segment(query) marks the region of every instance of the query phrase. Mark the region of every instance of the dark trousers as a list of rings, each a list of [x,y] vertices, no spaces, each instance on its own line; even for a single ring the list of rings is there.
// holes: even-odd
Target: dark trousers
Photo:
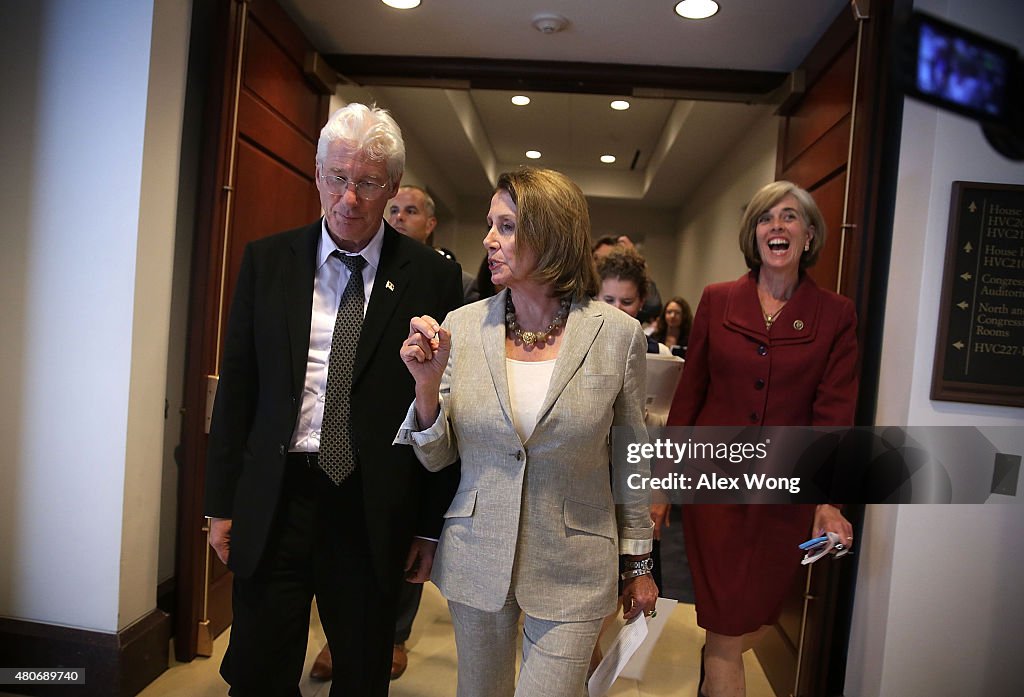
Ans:
[[[397,621],[395,627],[394,641],[396,645],[406,642],[410,637],[413,623],[419,607],[424,584],[403,582],[399,593]]]
[[[388,692],[399,573],[392,579],[379,579],[374,572],[368,543],[361,483],[358,469],[340,487],[333,485],[319,469],[307,466],[302,456],[289,456],[288,467],[274,524],[260,566],[251,578],[233,580],[233,622],[228,650],[220,670],[235,697],[296,697],[304,663],[312,599],[315,595],[322,624],[332,651],[335,675],[330,696],[385,697]]]

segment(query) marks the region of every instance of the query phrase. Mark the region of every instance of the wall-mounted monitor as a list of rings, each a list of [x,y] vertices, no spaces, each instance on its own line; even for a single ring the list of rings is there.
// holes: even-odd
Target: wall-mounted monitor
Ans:
[[[907,25],[897,70],[904,91],[911,96],[986,123],[1005,124],[1011,119],[1012,91],[1017,83],[1018,55],[1014,48],[919,12],[914,12]]]

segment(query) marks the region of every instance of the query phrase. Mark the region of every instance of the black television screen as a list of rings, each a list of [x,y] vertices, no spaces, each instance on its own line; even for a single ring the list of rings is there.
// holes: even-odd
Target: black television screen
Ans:
[[[1009,94],[1017,61],[1017,53],[1015,49],[921,13],[914,13],[909,26],[909,42],[903,78],[905,89],[909,94],[929,102],[985,122],[1004,122],[1008,116]]]

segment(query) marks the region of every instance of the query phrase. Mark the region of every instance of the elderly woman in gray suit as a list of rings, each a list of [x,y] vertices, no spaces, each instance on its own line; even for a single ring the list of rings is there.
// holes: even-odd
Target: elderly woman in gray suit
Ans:
[[[638,322],[608,305],[590,300],[599,287],[590,253],[590,219],[582,191],[570,179],[552,170],[523,168],[501,175],[491,201],[484,244],[493,283],[506,287],[500,294],[452,312],[442,325],[429,316],[413,318],[401,354],[416,383],[416,398],[395,442],[412,444],[427,469],[438,470],[461,458],[461,482],[446,517],[433,568],[433,579],[448,600],[458,646],[458,697],[576,697],[582,693],[592,650],[604,617],[615,609],[620,574],[625,618],[653,611],[658,591],[650,576],[652,525],[646,505],[650,493],[629,487],[650,472],[646,461],[616,456],[609,478],[610,445],[647,440],[644,422],[646,339]],[[522,665],[517,686],[514,671],[518,618],[525,612]]]

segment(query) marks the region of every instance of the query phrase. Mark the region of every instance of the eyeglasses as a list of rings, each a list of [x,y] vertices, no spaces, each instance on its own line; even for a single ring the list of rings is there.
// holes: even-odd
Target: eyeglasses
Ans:
[[[354,189],[358,198],[366,200],[375,200],[383,196],[389,184],[380,184],[370,181],[363,181],[355,182],[343,176],[321,174],[320,178],[328,192],[333,195],[344,196],[351,185]]]

